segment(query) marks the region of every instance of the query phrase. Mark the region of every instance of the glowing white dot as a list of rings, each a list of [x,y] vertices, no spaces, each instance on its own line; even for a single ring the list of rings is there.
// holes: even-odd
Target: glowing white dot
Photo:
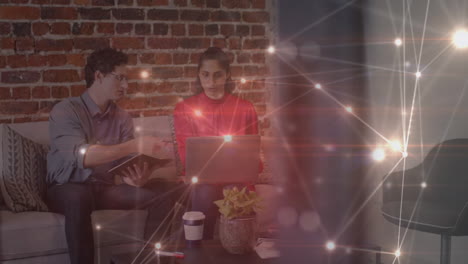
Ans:
[[[244,84],[247,82],[245,78],[241,78],[241,83]]]
[[[224,141],[227,142],[231,142],[232,140],[232,136],[230,135],[225,135],[224,137]]]
[[[346,254],[351,254],[352,253],[352,249],[350,248],[346,248],[345,250]]]
[[[139,126],[136,126],[135,129],[136,132],[139,132],[143,129]]]
[[[267,50],[268,52],[268,53],[272,54],[275,53],[275,47],[273,46],[269,46]]]
[[[144,78],[145,79],[149,77],[149,72],[147,71],[142,71],[140,74],[141,78]]]
[[[317,213],[313,211],[306,211],[301,214],[299,218],[299,224],[304,231],[312,232],[318,229],[320,225],[320,219]]]
[[[465,30],[457,30],[453,35],[453,44],[458,48],[464,48],[468,47],[468,32]]]
[[[397,46],[401,46],[402,44],[402,40],[400,38],[396,38],[398,39],[395,39],[394,44]]]
[[[326,244],[326,248],[330,251],[334,250],[336,247],[335,243],[331,241],[328,241]]]
[[[101,230],[101,226],[99,225],[97,225],[95,226],[96,230]]]
[[[202,112],[200,110],[196,110],[195,109],[194,114],[198,117],[202,116]]]
[[[384,160],[386,155],[385,156],[385,152],[384,149],[380,148],[375,149],[372,153],[372,158],[376,161],[380,161]]]
[[[80,154],[85,155],[86,153],[86,148],[81,148],[80,150]]]
[[[315,88],[318,89],[322,89],[322,85],[318,83],[316,85],[315,83]]]
[[[407,114],[406,111],[402,111],[402,115],[405,116]]]
[[[193,176],[191,180],[192,182],[194,184],[198,183],[198,177],[194,176],[194,178]]]
[[[419,71],[415,73],[415,76],[418,78],[420,78],[422,74],[421,75],[421,71],[420,73]]]
[[[160,244],[159,242],[155,244],[155,248],[159,250],[160,248],[161,250],[161,242]]]
[[[396,257],[400,257],[401,256],[401,252],[398,248],[398,250],[396,250],[394,254]]]
[[[278,223],[283,226],[287,227],[291,227],[292,226],[296,223],[298,218],[298,214],[296,210],[294,208],[288,207],[284,207],[279,209],[277,214],[278,218]]]
[[[402,151],[402,155],[404,158],[408,157],[408,152],[404,151],[403,153]]]
[[[427,183],[426,182],[422,182],[421,184],[421,188],[426,188],[427,187]]]
[[[352,111],[353,113],[353,110],[351,106],[349,106],[345,107],[345,109],[346,111],[351,113]]]
[[[389,143],[392,149],[396,151],[402,151],[403,148],[400,142],[401,141],[395,140],[394,140]]]
[[[323,145],[324,149],[328,152],[331,152],[335,150],[335,146],[331,144],[327,144]]]
[[[404,67],[408,67],[406,68],[411,67],[411,62],[410,61],[406,61],[404,65],[406,66]]]

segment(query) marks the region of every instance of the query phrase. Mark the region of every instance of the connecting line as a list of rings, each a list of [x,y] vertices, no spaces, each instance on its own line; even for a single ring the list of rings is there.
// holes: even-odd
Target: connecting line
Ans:
[[[414,60],[416,61],[418,60],[416,48],[414,33],[413,24],[412,22],[411,7],[408,1],[407,2],[407,11],[409,18],[410,29],[412,38],[412,43],[414,54]],[[419,67],[418,68],[419,70]]]
[[[403,167],[401,189],[400,201],[399,218],[398,233],[397,244],[397,248],[399,251],[401,247],[400,243],[401,227],[402,217],[402,212],[404,193],[404,189],[406,166],[406,159],[404,159],[403,163]]]
[[[336,238],[338,239],[345,231],[354,220],[357,216],[364,208],[371,199],[377,192],[385,181],[393,171],[397,168],[400,163],[404,158],[402,156],[390,171],[382,180],[369,196],[358,209],[349,219],[348,221],[341,230],[341,231],[337,233]]]
[[[430,4],[431,0],[428,0],[427,6],[426,9],[425,19],[423,31],[421,44],[419,57],[418,64],[417,68],[419,69],[420,67],[422,55],[423,48],[425,37],[427,22],[428,15],[429,9]]]
[[[329,18],[343,10],[358,0],[353,0],[349,2],[338,8],[326,15],[319,19],[315,22],[309,25],[304,28],[287,39],[282,42],[284,43],[290,41],[295,38],[299,36],[305,32],[309,30],[315,26],[325,21]]]
[[[437,55],[420,71],[422,72],[426,69],[434,62],[449,49],[452,45],[453,44],[448,44],[450,45],[446,45],[448,46],[446,47]]]

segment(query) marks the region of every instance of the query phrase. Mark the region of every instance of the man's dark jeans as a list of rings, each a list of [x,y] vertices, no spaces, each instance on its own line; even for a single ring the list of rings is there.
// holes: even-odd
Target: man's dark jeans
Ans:
[[[157,239],[161,238],[169,226],[170,218],[168,214],[171,210],[174,204],[173,196],[170,194],[170,190],[176,188],[175,184],[162,182],[158,182],[149,183],[143,187],[139,188],[131,186],[125,184],[117,185],[90,183],[68,183],[60,185],[55,185],[49,188],[47,192],[47,202],[51,211],[65,215],[65,230],[70,258],[72,264],[94,263],[94,250],[93,229],[91,221],[91,213],[95,210],[112,209],[117,210],[148,209],[148,217],[146,222],[145,235],[146,240],[157,230],[153,238]],[[163,223],[167,215],[168,218]],[[158,229],[161,224],[163,225]]]

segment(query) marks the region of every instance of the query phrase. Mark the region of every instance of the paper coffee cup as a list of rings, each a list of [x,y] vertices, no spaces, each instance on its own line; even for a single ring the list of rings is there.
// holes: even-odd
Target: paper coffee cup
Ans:
[[[185,238],[187,242],[189,245],[193,245],[200,244],[203,237],[204,222],[205,216],[202,212],[192,211],[184,213],[183,217],[184,227]]]

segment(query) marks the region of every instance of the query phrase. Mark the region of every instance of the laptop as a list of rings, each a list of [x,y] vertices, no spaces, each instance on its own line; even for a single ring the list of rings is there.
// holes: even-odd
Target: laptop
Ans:
[[[199,137],[191,137],[186,139],[186,176],[190,179],[196,176],[200,183],[209,183],[213,184],[222,183],[237,183],[256,182],[259,173],[260,159],[260,135],[243,135],[241,136],[221,136]]]

